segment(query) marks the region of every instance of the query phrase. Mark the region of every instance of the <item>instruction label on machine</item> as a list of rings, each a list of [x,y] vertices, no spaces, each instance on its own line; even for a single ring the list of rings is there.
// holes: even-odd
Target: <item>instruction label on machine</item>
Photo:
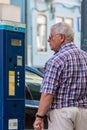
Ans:
[[[9,119],[8,122],[8,130],[16,130],[17,129],[18,130],[18,119]]]
[[[17,66],[22,66],[22,56],[17,56]]]
[[[15,71],[9,71],[9,96],[14,96],[15,94]]]

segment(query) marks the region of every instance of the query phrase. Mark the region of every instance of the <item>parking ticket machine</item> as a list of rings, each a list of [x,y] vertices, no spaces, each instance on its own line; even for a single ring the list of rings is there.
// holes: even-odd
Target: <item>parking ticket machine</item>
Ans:
[[[24,116],[25,110],[24,112],[25,104],[25,58],[24,53],[25,47],[25,25],[21,23],[12,22],[6,21],[0,21],[0,130],[24,130]]]

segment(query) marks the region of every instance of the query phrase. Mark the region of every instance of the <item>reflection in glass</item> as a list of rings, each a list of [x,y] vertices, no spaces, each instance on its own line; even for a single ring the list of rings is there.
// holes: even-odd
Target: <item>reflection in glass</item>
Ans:
[[[25,76],[25,81],[28,87],[29,91],[33,98],[33,100],[39,100],[40,98],[40,88],[42,81],[42,77],[40,77],[40,76],[35,74],[31,72],[26,71]]]

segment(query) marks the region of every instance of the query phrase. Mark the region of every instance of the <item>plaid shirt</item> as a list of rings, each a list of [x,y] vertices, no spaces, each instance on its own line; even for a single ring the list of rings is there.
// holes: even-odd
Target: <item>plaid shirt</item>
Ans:
[[[43,93],[53,94],[54,95],[52,103],[50,107],[50,109],[56,109],[64,107],[82,107],[87,108],[87,53],[77,48],[74,43],[67,43],[63,45],[58,49],[58,50],[53,56],[53,57],[48,60],[45,66],[44,74],[44,78],[42,84],[40,92]]]

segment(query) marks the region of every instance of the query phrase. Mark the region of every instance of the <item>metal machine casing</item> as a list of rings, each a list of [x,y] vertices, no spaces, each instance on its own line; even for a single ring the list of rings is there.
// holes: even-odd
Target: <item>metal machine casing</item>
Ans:
[[[12,22],[8,21],[0,21],[0,90],[1,88],[0,93],[0,130],[24,130],[24,123],[25,105],[25,25],[21,23]]]

